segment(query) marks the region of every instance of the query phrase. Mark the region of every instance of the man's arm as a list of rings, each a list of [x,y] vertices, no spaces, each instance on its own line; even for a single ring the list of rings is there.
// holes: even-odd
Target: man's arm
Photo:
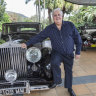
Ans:
[[[80,54],[82,43],[81,37],[79,33],[73,23],[73,38],[76,46],[75,57],[77,59],[81,58],[80,57]]]
[[[42,41],[48,37],[49,37],[48,28],[45,28],[45,29],[35,36],[29,39],[30,40],[25,43],[22,43],[21,46],[23,48],[27,48],[27,46],[33,45],[37,43]]]

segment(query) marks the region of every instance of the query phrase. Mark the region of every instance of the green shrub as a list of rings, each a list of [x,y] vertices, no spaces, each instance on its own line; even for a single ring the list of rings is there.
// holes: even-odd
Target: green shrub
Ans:
[[[5,42],[5,40],[1,39],[0,40],[0,44],[6,43]]]

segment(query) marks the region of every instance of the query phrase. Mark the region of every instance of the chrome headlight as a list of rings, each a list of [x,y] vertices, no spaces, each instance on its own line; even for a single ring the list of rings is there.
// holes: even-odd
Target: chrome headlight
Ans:
[[[91,40],[92,38],[93,37],[89,35],[87,38],[87,40]]]
[[[41,58],[41,53],[40,49],[39,49],[35,47],[33,47],[29,48],[26,52],[26,59],[30,62],[34,63],[39,61]]]
[[[7,71],[6,71],[5,75],[5,79],[10,82],[14,82],[17,78],[17,74],[15,70],[9,70]]]

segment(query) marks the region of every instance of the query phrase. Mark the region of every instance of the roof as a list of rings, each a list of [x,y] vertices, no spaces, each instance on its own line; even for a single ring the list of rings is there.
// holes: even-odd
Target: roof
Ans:
[[[95,5],[96,5],[96,0],[64,0],[75,4],[84,5],[92,5],[90,6]]]

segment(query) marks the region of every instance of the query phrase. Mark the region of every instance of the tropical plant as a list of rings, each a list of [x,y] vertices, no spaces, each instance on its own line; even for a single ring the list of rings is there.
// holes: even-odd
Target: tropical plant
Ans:
[[[11,19],[10,21],[9,17],[7,13],[4,13],[1,21],[0,22],[0,32],[2,29],[2,24],[5,23],[11,22]]]
[[[2,29],[2,24],[6,22],[11,22],[11,19],[10,21],[9,17],[7,13],[5,13],[5,8],[6,4],[5,4],[4,0],[1,0],[0,5],[0,32]]]
[[[95,23],[96,22],[96,6],[88,6],[86,10],[86,13],[84,14],[84,20],[86,20],[88,23],[94,22]],[[94,21],[95,21],[95,22]]]
[[[0,3],[0,22],[2,20],[5,10],[5,5],[6,5],[4,1],[5,0],[1,0]]]
[[[63,14],[65,14],[66,13],[69,14],[72,10],[73,9],[73,4],[67,2],[63,0],[40,0],[40,5],[42,5],[40,6],[41,7],[41,9],[44,9],[44,1],[45,1],[45,8],[48,9],[48,18],[49,18],[49,22],[51,24],[52,23],[52,19],[51,19],[52,17],[51,17],[52,10],[56,8],[61,8],[62,11],[63,11]],[[35,4],[37,9],[39,10],[39,0],[35,0]],[[27,1],[27,4],[30,0],[26,0]],[[37,8],[38,7],[38,8]],[[37,12],[36,13],[37,13]]]
[[[74,22],[74,23],[77,27],[78,29],[78,27],[87,25],[88,26],[96,26],[96,6],[81,6],[83,7],[79,7],[81,8],[76,11],[71,13],[73,14],[70,16],[69,15],[69,20],[73,22]]]
[[[0,40],[0,44],[6,43],[5,42],[5,41],[1,39]]]
[[[65,13],[68,14],[73,10],[73,4],[67,2],[63,0],[45,0],[45,3],[46,7],[44,8],[48,9],[48,14],[49,20],[49,24],[52,23],[51,14],[53,9],[57,8],[61,8],[61,9],[63,12],[63,17]],[[41,4],[41,6],[42,6],[42,5]]]

